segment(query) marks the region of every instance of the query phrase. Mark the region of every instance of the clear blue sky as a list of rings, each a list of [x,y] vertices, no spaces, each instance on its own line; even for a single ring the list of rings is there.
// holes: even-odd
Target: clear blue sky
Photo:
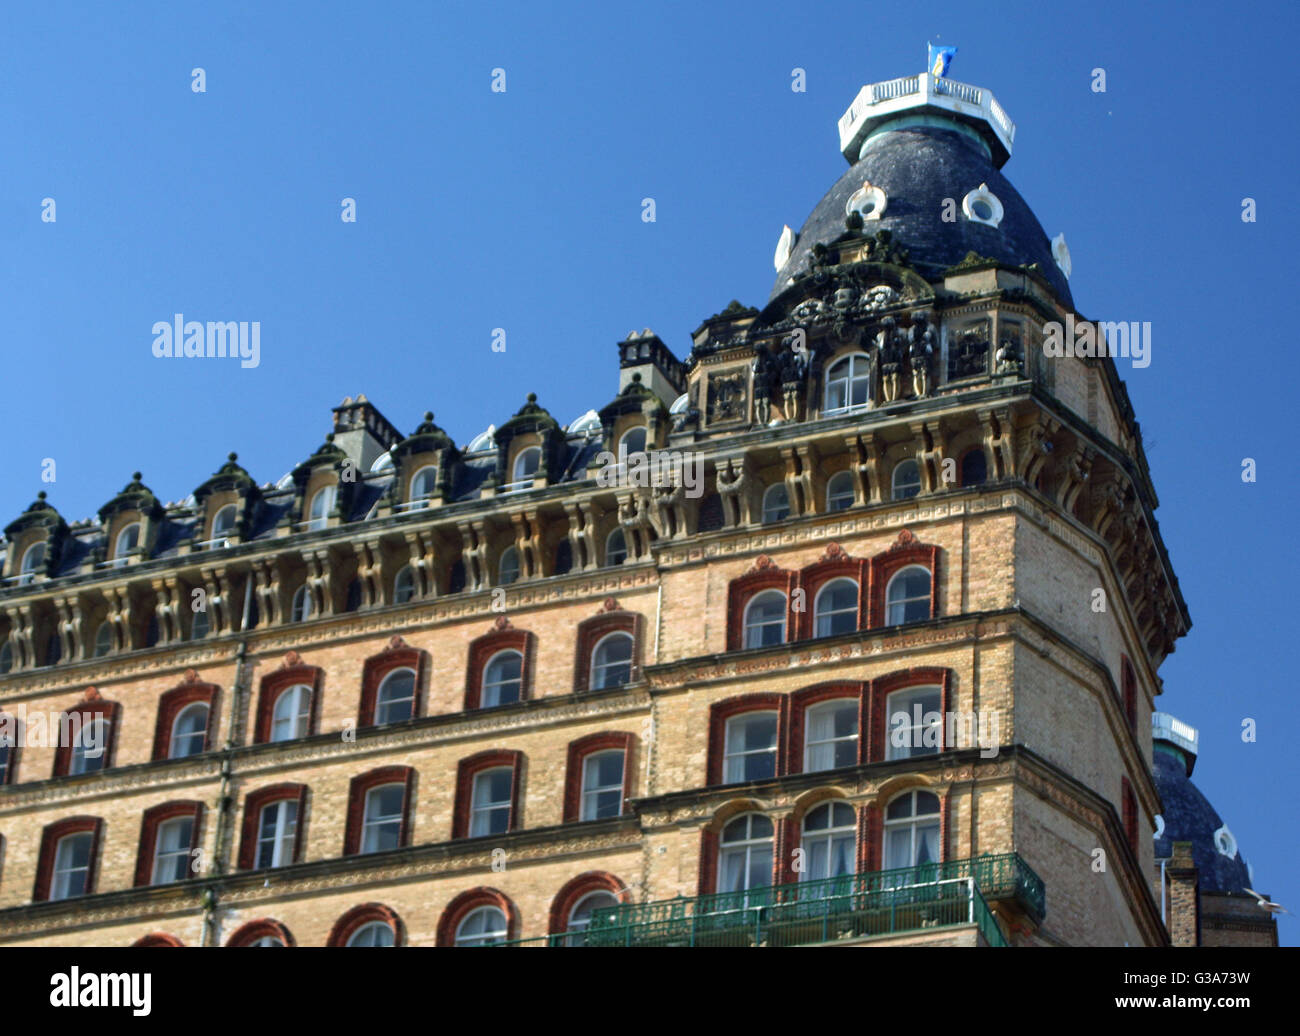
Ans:
[[[342,397],[364,392],[406,433],[429,408],[460,443],[512,414],[532,390],[562,423],[611,400],[617,385],[616,341],[647,325],[684,357],[692,328],[733,299],[762,305],[773,281],[772,254],[783,222],[797,227],[843,169],[835,122],[863,83],[922,70],[927,41],[959,45],[952,77],[991,88],[1019,126],[1008,174],[1051,234],[1065,231],[1074,259],[1073,293],[1085,317],[1152,321],[1154,358],[1146,370],[1123,369],[1148,444],[1163,533],[1195,623],[1165,667],[1162,705],[1202,730],[1197,782],[1230,822],[1265,891],[1300,913],[1295,865],[1299,718],[1285,606],[1297,587],[1293,421],[1297,366],[1295,58],[1295,5],[722,3],[718,4],[133,3],[10,7],[0,39],[0,212],[8,477],[0,491],[0,517],[9,521],[43,488],[69,521],[92,514],[139,470],[162,500],[181,500],[234,450],[259,482],[278,478],[318,446]],[[261,321],[261,365],[154,359],[151,326],[179,311],[191,319]],[[1242,717],[1258,721],[1258,742],[1240,741]],[[1258,483],[1242,484],[1242,458],[1258,461]],[[358,222],[340,221],[342,198],[356,198]],[[1256,198],[1258,222],[1242,223],[1242,198]],[[507,353],[490,351],[494,327],[507,329]],[[656,199],[657,223],[641,221],[641,198]],[[790,91],[793,68],[806,68],[807,93]],[[43,198],[55,198],[57,223],[40,221]],[[494,67],[506,69],[506,93],[489,90]],[[1090,90],[1093,68],[1106,69],[1107,93]],[[206,70],[206,94],[191,92],[193,67]],[[45,457],[58,463],[53,486],[39,480]],[[1282,918],[1282,941],[1297,942],[1297,920]]]

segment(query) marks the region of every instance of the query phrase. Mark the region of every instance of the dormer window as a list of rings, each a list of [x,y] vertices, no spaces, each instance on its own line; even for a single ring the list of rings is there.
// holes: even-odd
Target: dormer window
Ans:
[[[977,188],[969,192],[962,200],[962,211],[968,220],[997,228],[1004,215],[1003,206],[996,196],[989,190],[987,184],[982,184]]]
[[[409,501],[414,506],[426,501],[432,497],[436,488],[437,468],[433,465],[427,465],[418,470],[412,478],[410,485]]]
[[[118,535],[115,550],[115,559],[123,559],[139,546],[141,528],[139,522],[128,524]]]
[[[30,547],[23,556],[20,571],[19,584],[26,584],[32,582],[36,575],[43,571],[46,559],[46,545],[43,541]]]
[[[336,496],[336,487],[331,485],[321,488],[312,499],[309,511],[308,530],[314,531],[326,528],[328,519],[335,506]]]
[[[620,458],[639,453],[645,453],[647,441],[647,430],[643,427],[638,427],[630,430],[620,439],[619,450]]]
[[[235,531],[237,517],[237,510],[235,504],[230,504],[221,508],[217,513],[212,523],[211,536],[214,546],[225,546],[224,540]]]
[[[512,480],[507,489],[512,490],[526,489],[532,486],[533,480],[540,467],[541,457],[541,449],[537,447],[530,447],[521,451],[516,458],[514,463]]]

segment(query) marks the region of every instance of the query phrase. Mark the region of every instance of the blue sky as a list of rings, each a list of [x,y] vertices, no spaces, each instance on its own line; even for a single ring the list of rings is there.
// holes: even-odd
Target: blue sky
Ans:
[[[927,41],[959,45],[951,76],[992,89],[1018,125],[1015,153],[1005,170],[1051,235],[1064,230],[1074,258],[1073,295],[1085,317],[1152,321],[1153,355],[1149,368],[1122,370],[1142,425],[1161,506],[1157,515],[1195,625],[1164,667],[1164,707],[1202,730],[1196,780],[1228,820],[1265,890],[1300,913],[1300,882],[1295,871],[1298,712],[1280,610],[1297,585],[1294,458],[1287,454],[1297,370],[1295,64],[1274,45],[1298,35],[1294,6],[1137,5],[762,3],[607,5],[374,3],[133,4],[44,4],[9,10],[0,43],[0,244],[9,475],[0,491],[0,517],[11,519],[43,488],[69,521],[92,514],[139,470],[162,500],[181,500],[234,450],[258,481],[276,480],[322,442],[334,404],[363,391],[405,433],[430,409],[459,442],[510,416],[532,390],[562,423],[611,400],[617,386],[616,341],[648,325],[683,357],[693,328],[733,299],[762,305],[773,282],[771,257],[783,223],[797,227],[843,170],[835,123],[862,84],[922,70]],[[261,363],[155,360],[150,327],[179,311],[189,319],[261,321]],[[340,221],[342,198],[356,198],[357,223]],[[1258,742],[1241,742],[1242,718],[1258,721]],[[1256,199],[1257,223],[1241,221],[1242,198]],[[1244,457],[1258,462],[1258,482],[1241,482]],[[792,69],[806,69],[807,92],[791,92]],[[1282,917],[1282,941],[1297,942],[1297,920]],[[655,198],[657,222],[641,221],[642,198]],[[40,482],[43,459],[57,461],[55,484]],[[191,91],[192,68],[206,70],[206,93]],[[1106,93],[1089,89],[1095,67],[1106,69]],[[507,330],[506,353],[490,350],[495,327]],[[40,221],[45,197],[55,198],[57,222]],[[496,67],[506,69],[506,93],[489,89]]]

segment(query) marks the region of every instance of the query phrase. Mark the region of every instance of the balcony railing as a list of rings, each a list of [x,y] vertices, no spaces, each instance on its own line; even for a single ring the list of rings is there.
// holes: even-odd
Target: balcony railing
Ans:
[[[626,904],[596,912],[585,932],[518,940],[497,945],[594,946],[790,946],[975,925],[990,946],[1008,945],[989,908],[988,900],[1012,900],[1037,921],[1046,914],[1043,882],[1016,853],[1010,853],[747,890],[638,904]]]

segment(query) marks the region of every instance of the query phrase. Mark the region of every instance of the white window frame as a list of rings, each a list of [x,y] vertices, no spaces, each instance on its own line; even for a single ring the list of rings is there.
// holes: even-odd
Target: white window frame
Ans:
[[[94,862],[91,856],[94,848],[94,832],[76,832],[61,837],[56,845],[49,895],[49,900],[62,900],[72,898],[86,894],[90,870]],[[72,856],[74,843],[84,839],[86,847],[86,862],[84,866],[71,866],[68,857]],[[81,874],[81,889],[75,893],[70,891],[71,875]]]
[[[313,606],[312,600],[305,581],[294,593],[291,604],[290,621],[295,622],[305,621],[311,617]]]
[[[120,530],[115,541],[114,559],[120,559],[126,557],[133,551],[139,548],[142,534],[142,525],[139,521],[129,523]],[[135,542],[125,546],[128,535],[134,531]]]
[[[840,471],[831,476],[827,483],[826,496],[826,513],[836,513],[840,511],[851,509],[856,503],[856,493],[852,473],[848,471]],[[848,485],[847,493],[834,491],[837,483]],[[836,499],[848,501],[841,506],[835,506]]]
[[[402,722],[415,716],[416,703],[418,688],[418,673],[409,667],[398,667],[385,674],[376,692],[373,721],[375,725],[384,725],[394,722]],[[411,683],[410,694],[404,697],[385,700],[385,691],[396,677],[403,674],[409,676]],[[384,717],[384,709],[406,702],[410,702],[410,714],[400,719],[389,719]]]
[[[823,415],[833,416],[858,412],[868,409],[871,401],[871,359],[866,353],[856,352],[840,358],[828,369],[823,398]],[[853,403],[854,387],[865,382],[865,400],[860,403]],[[836,406],[832,401],[833,389],[841,385],[845,402]],[[846,370],[844,375],[836,375],[841,366]]]
[[[484,905],[471,910],[458,924],[455,937],[455,946],[482,946],[506,941],[509,931],[509,921],[505,914],[499,907],[492,905]],[[467,926],[474,920],[484,918],[494,913],[501,920],[490,928],[485,921],[481,932],[466,933]]]
[[[891,693],[886,699],[886,760],[908,759],[935,754],[941,750],[943,738],[942,688],[938,685],[924,685],[904,688]],[[923,711],[921,724],[914,723],[914,706],[921,697],[938,697],[938,706],[933,710]],[[925,730],[938,726],[939,746],[931,748],[924,745]],[[901,747],[894,744],[894,734],[897,729],[907,729],[909,744]],[[895,723],[895,717],[899,714],[905,714],[908,721],[905,725]],[[926,717],[932,715],[938,716],[933,722],[926,722]]]
[[[938,864],[943,860],[942,831],[942,802],[936,794],[926,789],[913,788],[900,794],[889,802],[884,810],[882,858],[883,869],[890,870]],[[931,827],[935,829],[935,841],[938,858],[926,864],[917,864],[918,830]],[[909,843],[909,863],[896,867],[888,866],[893,836],[903,830],[907,831]],[[908,816],[891,819],[887,816],[889,809],[900,799],[911,796],[911,812]],[[934,798],[937,808],[935,812],[922,814],[916,813],[918,795],[928,795]]]
[[[523,668],[524,658],[522,652],[516,649],[503,649],[493,654],[484,666],[483,671],[479,703],[482,708],[496,707],[503,704],[513,704],[522,700],[523,688]],[[511,656],[519,660],[519,675],[511,679],[492,679],[493,666]],[[510,702],[501,702],[501,689],[512,686],[515,690],[515,696]]]
[[[861,602],[861,588],[857,581],[847,577],[837,577],[826,582],[818,591],[814,602],[813,619],[813,629],[814,637],[822,637],[838,635],[828,628],[825,632],[822,631],[823,619],[828,619],[827,626],[833,625],[834,617],[842,615],[852,615],[852,629],[840,632],[852,632],[858,628],[858,614]],[[822,607],[823,598],[833,588],[846,584],[854,587],[854,601],[851,608],[842,608],[823,612]]]
[[[762,851],[765,846],[769,864],[769,871],[775,855],[775,824],[764,813],[750,812],[731,818],[719,834],[719,846],[717,872],[715,880],[715,890],[719,893],[747,892],[771,886],[771,877],[765,883],[750,885],[749,878],[755,851]],[[723,888],[723,880],[728,868],[728,859],[737,854],[743,854],[743,864],[740,872],[743,877],[742,886],[736,889]],[[727,831],[741,821],[746,821],[745,837],[728,842],[726,838]],[[758,817],[767,823],[770,832],[765,835],[753,836],[753,817]]]
[[[509,830],[513,803],[515,774],[513,766],[498,766],[482,770],[474,774],[472,787],[469,829],[469,837],[477,837],[504,833]],[[482,796],[490,791],[490,776],[504,772],[508,773],[510,778],[505,799],[483,801]],[[506,814],[506,827],[500,831],[492,831],[492,815],[502,811]]]
[[[70,775],[99,772],[107,768],[109,721],[101,717],[95,717],[89,722],[82,725],[71,748],[68,771]],[[99,752],[94,756],[86,756],[87,740],[98,740]],[[87,732],[97,726],[102,728],[99,739],[87,738]]]
[[[296,797],[278,799],[263,806],[260,811],[257,822],[257,838],[253,867],[260,869],[267,867],[280,867],[293,863],[297,837],[298,811],[299,801]],[[270,845],[271,859],[269,863],[262,863],[264,847]],[[266,834],[268,814],[274,810],[270,835]]]
[[[600,638],[592,650],[590,664],[589,685],[591,690],[600,690],[623,686],[632,681],[635,655],[635,639],[631,633],[621,630],[611,632]],[[627,660],[601,661],[601,652],[616,640],[628,640],[628,656]],[[623,668],[627,667],[627,679],[620,682],[613,682],[610,678],[611,671]]]
[[[932,618],[931,607],[933,588],[933,572],[923,565],[915,564],[906,566],[891,576],[887,584],[885,594],[886,626],[901,625],[910,621],[926,621],[922,619],[907,620],[906,615],[907,605],[924,600],[926,604],[926,618]],[[897,600],[892,599],[893,589],[900,578],[911,572],[921,572],[926,575],[927,589],[924,596],[904,597]],[[894,621],[894,610],[897,606],[902,608],[902,614],[898,621]]]
[[[622,565],[628,558],[626,536],[621,528],[615,527],[606,538],[605,547],[605,566]],[[616,536],[620,545],[617,552],[613,548]],[[616,560],[612,560],[612,555],[618,555]]]
[[[395,945],[396,939],[391,925],[381,921],[371,921],[361,926],[348,937],[347,947],[358,947],[362,948],[380,946],[390,947]],[[374,933],[379,931],[385,932],[382,942]]]
[[[167,819],[159,824],[155,832],[153,867],[151,885],[162,885],[182,880],[190,875],[195,818],[192,814]],[[184,860],[183,874],[175,876],[176,862]],[[172,832],[185,832],[184,837],[171,838]],[[180,844],[168,845],[168,841],[175,841]]]
[[[916,459],[911,457],[905,457],[894,465],[891,474],[891,501],[898,501],[914,498],[920,494],[921,488],[921,479],[920,466]],[[909,482],[904,486],[899,483],[899,472],[909,465],[916,471],[915,492],[910,492],[905,495],[899,495],[901,489],[910,489],[913,483]]]
[[[337,497],[337,487],[331,484],[321,487],[313,496],[309,505],[307,526],[309,531],[317,531],[327,527],[329,518],[336,505]]]
[[[786,642],[788,632],[787,628],[789,603],[785,593],[775,589],[767,589],[756,594],[746,603],[742,619],[742,647],[749,648],[771,646]],[[777,624],[773,621],[752,624],[750,616],[755,606],[764,599],[773,599],[779,596],[782,602],[780,624],[780,638],[768,645],[760,633],[757,643],[751,643],[751,631],[758,631]]]
[[[585,894],[573,905],[566,920],[566,938],[563,944],[569,946],[585,946],[585,932],[590,927],[591,916],[595,911],[616,908],[621,902],[616,894],[605,889],[596,889]],[[589,906],[590,902],[599,898],[612,900],[611,905]],[[580,912],[585,915],[579,919]]]
[[[169,758],[183,758],[203,753],[206,744],[211,711],[208,702],[193,702],[180,710],[173,720],[169,743]],[[201,730],[184,733],[179,732],[183,720],[198,713],[201,709],[204,718]],[[181,740],[192,741],[197,737],[199,744],[198,751],[179,753],[178,748]]]
[[[437,465],[428,464],[421,467],[413,474],[410,482],[409,503],[414,504],[429,500],[436,491],[437,473]],[[429,473],[428,484],[425,490],[417,490],[417,485],[426,472]]]
[[[111,653],[113,649],[113,630],[111,621],[105,620],[98,625],[94,642],[93,657],[103,657]],[[107,635],[107,644],[103,643],[105,631]]]
[[[806,710],[804,716],[804,728],[805,736],[803,769],[805,773],[836,769],[834,765],[827,767],[818,767],[813,765],[813,754],[815,749],[826,746],[831,746],[831,755],[834,756],[834,746],[843,743],[852,743],[854,747],[854,757],[855,763],[858,756],[857,746],[860,739],[862,722],[860,702],[857,698],[839,697],[816,703]],[[858,718],[852,734],[816,739],[812,736],[813,725],[811,721],[816,714],[851,708]]]
[[[727,784],[775,778],[779,770],[780,719],[778,711],[771,709],[753,709],[728,717],[725,723],[723,761],[723,783]],[[773,726],[772,745],[760,748],[745,748],[733,749],[733,740],[737,726],[761,717],[771,718]],[[772,772],[769,777],[749,777],[744,774],[745,764],[749,757],[771,756]]]
[[[310,728],[313,689],[308,684],[294,684],[278,694],[272,709],[270,741],[277,742],[293,740],[306,736]],[[289,732],[285,737],[277,736],[277,728],[287,723]],[[297,711],[287,711],[282,715],[282,706]]]
[[[607,819],[599,817],[599,802],[601,794],[618,793],[618,810],[611,816],[621,816],[623,812],[623,796],[626,774],[626,753],[622,748],[593,751],[582,759],[582,776],[580,818],[584,820]],[[603,785],[593,783],[597,769],[596,761],[602,758],[607,758],[615,756],[620,758],[619,778],[615,784]]]
[[[379,843],[382,830],[395,824],[397,829],[397,841],[400,846],[402,826],[407,806],[405,784],[399,781],[380,784],[366,790],[363,807],[363,817],[359,851],[363,854],[381,851]],[[399,807],[396,813],[375,813],[380,807],[380,793],[397,788],[401,794]]]
[[[805,866],[799,875],[799,881],[807,881],[831,879],[854,873],[857,847],[857,818],[852,806],[840,798],[819,803],[807,811],[801,824],[801,840],[800,845],[803,850]],[[835,874],[815,875],[812,869],[813,851],[817,843],[824,843],[827,862],[833,858],[836,846],[847,841],[850,847],[848,870]],[[828,810],[830,826],[812,830],[808,828],[808,821],[821,810]],[[840,826],[834,826],[837,806],[849,810],[849,820]]]

